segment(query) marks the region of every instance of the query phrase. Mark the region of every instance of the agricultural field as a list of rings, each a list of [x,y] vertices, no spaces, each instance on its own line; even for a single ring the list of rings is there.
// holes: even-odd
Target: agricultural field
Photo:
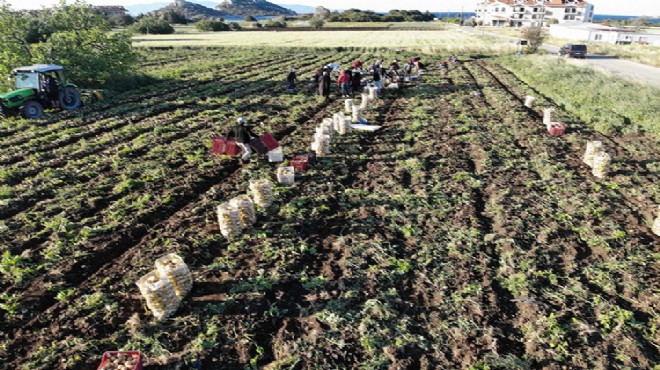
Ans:
[[[376,50],[384,48],[394,48],[416,50],[420,50],[426,53],[446,52],[463,54],[472,53],[479,53],[489,55],[513,54],[516,49],[512,42],[488,35],[475,35],[451,29],[443,30],[414,31],[401,29],[387,31],[381,30],[331,31],[257,31],[235,32],[217,32],[195,33],[186,31],[168,35],[137,35],[133,37],[133,45],[137,47],[161,47],[182,46],[215,47],[219,46],[290,47],[351,47],[372,48]]]
[[[319,158],[307,172],[296,174],[296,185],[275,187],[275,204],[259,210],[256,226],[229,242],[221,235],[214,210],[220,203],[247,192],[249,179],[273,179],[278,165],[259,158],[243,166],[235,159],[210,154],[211,137],[224,134],[240,115],[258,124],[256,131],[271,131],[283,146],[286,157],[308,152],[317,125],[345,107],[335,92],[327,101],[303,91],[284,95],[286,71],[294,65],[303,84],[322,65],[335,61],[348,66],[353,60],[404,59],[414,55],[354,48],[241,48],[145,50],[141,67],[157,81],[74,113],[52,113],[38,121],[4,120],[0,129],[0,336],[0,369],[94,369],[105,350],[141,350],[148,369],[658,369],[660,359],[658,270],[660,238],[650,231],[660,200],[658,138],[642,131],[602,134],[585,111],[572,109],[555,91],[523,82],[532,80],[510,60],[462,56],[467,61],[442,78],[435,62],[449,54],[424,56],[431,66],[420,80],[386,92],[364,115],[370,123],[384,126],[377,132],[355,132],[334,138],[331,155]],[[194,281],[192,291],[172,318],[155,322],[135,283],[153,268],[154,260],[168,253],[178,253],[190,267]],[[608,177],[597,180],[581,159],[587,140],[600,140],[613,159]],[[543,108],[554,107],[569,129],[565,136],[549,136],[542,122]],[[538,98],[534,109],[522,105],[528,93]]]

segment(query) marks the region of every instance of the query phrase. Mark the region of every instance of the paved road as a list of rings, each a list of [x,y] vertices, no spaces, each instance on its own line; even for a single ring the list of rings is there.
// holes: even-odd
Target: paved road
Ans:
[[[588,66],[599,70],[607,74],[646,84],[660,89],[660,68],[606,56],[594,55],[588,55],[587,59],[581,59],[569,58],[570,62],[577,65]],[[559,48],[552,45],[544,44],[542,48],[552,54],[557,54]],[[460,27],[461,31],[479,34],[483,32],[480,28],[476,29],[471,27]],[[518,38],[501,35],[493,33],[485,32],[486,34],[497,37],[510,40],[514,43]]]

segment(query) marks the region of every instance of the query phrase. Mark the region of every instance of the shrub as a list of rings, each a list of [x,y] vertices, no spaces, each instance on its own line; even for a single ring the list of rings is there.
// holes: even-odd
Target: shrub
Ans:
[[[201,31],[209,32],[226,31],[230,31],[230,26],[222,21],[206,19],[198,21],[195,25],[196,28]]]
[[[310,26],[316,29],[320,29],[323,28],[324,24],[324,20],[322,18],[318,17],[314,17],[309,20]]]
[[[129,28],[134,32],[145,34],[170,34],[174,33],[174,29],[168,22],[163,19],[156,17],[148,16],[142,18]]]
[[[539,48],[542,44],[546,36],[544,30],[540,27],[525,27],[522,31],[522,38],[528,41],[527,53],[535,53]]]
[[[286,28],[287,24],[283,17],[279,17],[267,21],[263,26],[267,28]]]

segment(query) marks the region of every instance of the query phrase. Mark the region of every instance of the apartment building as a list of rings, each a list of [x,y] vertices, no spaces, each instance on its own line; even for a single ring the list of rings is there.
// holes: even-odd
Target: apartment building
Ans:
[[[476,19],[479,24],[483,23],[484,26],[501,27],[517,27],[538,26],[542,24],[576,22],[592,22],[594,13],[593,5],[583,0],[485,0],[477,5],[476,12]]]

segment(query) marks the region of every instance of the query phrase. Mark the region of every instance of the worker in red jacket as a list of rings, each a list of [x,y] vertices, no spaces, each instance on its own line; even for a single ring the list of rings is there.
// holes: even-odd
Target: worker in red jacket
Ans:
[[[350,97],[350,92],[351,78],[348,70],[342,70],[338,78],[337,82],[341,90],[343,97]]]
[[[355,60],[353,64],[353,68],[359,70],[361,70],[363,68],[362,64],[360,60]]]

